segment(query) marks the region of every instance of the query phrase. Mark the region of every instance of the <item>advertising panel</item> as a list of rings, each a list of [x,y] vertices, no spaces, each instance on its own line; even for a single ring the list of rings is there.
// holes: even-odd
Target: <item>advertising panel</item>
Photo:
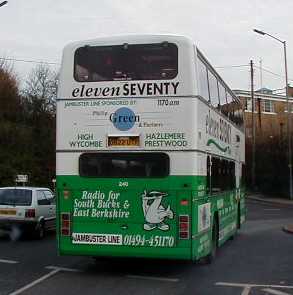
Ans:
[[[195,144],[196,128],[195,107],[195,100],[188,98],[166,98],[162,99],[150,98],[145,99],[139,98],[140,99],[90,100],[75,101],[69,100],[59,100],[57,109],[58,115],[57,128],[58,132],[57,137],[57,150],[69,150],[76,151],[83,150],[135,149],[150,150],[176,150],[189,149],[193,148]]]

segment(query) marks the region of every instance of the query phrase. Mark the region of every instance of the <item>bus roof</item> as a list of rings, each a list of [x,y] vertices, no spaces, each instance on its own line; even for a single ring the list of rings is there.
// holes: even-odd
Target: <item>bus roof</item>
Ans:
[[[175,40],[180,43],[187,43],[193,46],[194,42],[192,38],[181,35],[163,34],[129,34],[127,35],[115,35],[106,37],[98,37],[100,38],[81,40],[72,42],[66,45],[64,49],[74,48],[83,45],[90,45],[102,43],[103,45],[106,41],[108,43],[112,43],[113,45],[123,43],[121,44],[124,44],[126,39],[129,43],[139,43],[158,42],[162,42],[162,39],[165,39],[167,41],[175,41]]]

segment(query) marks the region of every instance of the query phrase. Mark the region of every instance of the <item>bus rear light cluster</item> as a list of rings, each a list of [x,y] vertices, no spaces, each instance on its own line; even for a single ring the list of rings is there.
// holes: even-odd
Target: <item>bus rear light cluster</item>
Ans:
[[[68,213],[61,213],[61,235],[64,236],[69,236],[71,231],[70,229],[71,225],[71,223],[70,214]]]
[[[182,239],[189,239],[189,224],[190,224],[189,220],[189,216],[187,215],[179,215],[179,238]]]
[[[35,209],[26,209],[25,212],[25,218],[35,218]]]

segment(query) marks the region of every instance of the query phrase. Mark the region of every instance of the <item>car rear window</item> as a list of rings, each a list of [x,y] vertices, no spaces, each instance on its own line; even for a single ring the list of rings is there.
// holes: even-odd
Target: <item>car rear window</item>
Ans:
[[[170,160],[168,155],[164,153],[89,153],[85,153],[80,156],[79,161],[79,171],[81,176],[86,177],[102,177],[125,178],[129,177],[134,178],[156,178],[165,177],[169,175]]]
[[[30,206],[32,202],[32,192],[31,190],[23,189],[1,189],[0,192],[0,205],[4,205],[23,206]]]

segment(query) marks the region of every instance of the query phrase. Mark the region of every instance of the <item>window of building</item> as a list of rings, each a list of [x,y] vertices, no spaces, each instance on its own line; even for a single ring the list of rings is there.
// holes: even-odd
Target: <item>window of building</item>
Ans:
[[[249,127],[246,126],[245,130],[245,134],[247,138],[252,138],[252,129],[253,128]]]
[[[274,111],[274,105],[273,101],[269,100],[263,100],[262,103],[262,111],[264,112],[273,113]]]
[[[79,172],[82,177],[112,178],[125,178],[129,177],[134,178],[158,178],[165,177],[169,175],[170,160],[168,155],[164,153],[83,153],[79,159]]]
[[[251,112],[252,110],[252,100],[251,98],[247,98],[246,102],[245,109],[246,110]],[[258,106],[257,99],[254,99],[254,112],[257,112],[258,108]]]
[[[293,104],[291,103],[289,103],[291,112],[293,112]],[[285,112],[287,112],[288,111],[287,102],[286,103],[285,108]]]
[[[208,82],[207,69],[204,63],[199,59],[198,60],[198,66],[199,84],[199,92],[200,96],[201,96],[208,101],[209,101],[209,95]]]

